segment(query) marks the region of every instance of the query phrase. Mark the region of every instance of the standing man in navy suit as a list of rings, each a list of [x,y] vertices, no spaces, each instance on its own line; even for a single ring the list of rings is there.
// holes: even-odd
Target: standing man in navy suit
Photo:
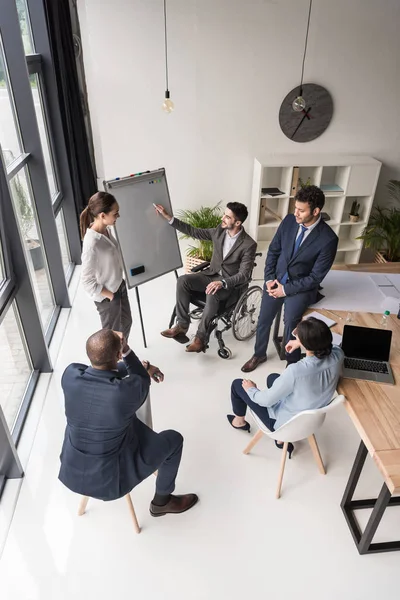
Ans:
[[[321,189],[312,185],[299,190],[295,198],[295,209],[294,214],[287,215],[280,225],[269,247],[264,272],[265,286],[258,323],[254,354],[242,367],[242,372],[251,372],[260,364],[267,360],[267,350],[271,326],[280,307],[284,304],[284,332],[283,345],[287,344],[289,340],[293,339],[292,332],[300,321],[305,310],[317,300],[318,287],[332,266],[337,250],[338,238],[331,228],[321,219],[321,212],[325,202],[325,196]],[[286,354],[287,362],[298,362],[302,352],[298,349],[290,354]]]

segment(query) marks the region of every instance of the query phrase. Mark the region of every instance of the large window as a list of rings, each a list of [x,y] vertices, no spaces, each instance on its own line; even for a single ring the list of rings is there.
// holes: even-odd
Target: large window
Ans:
[[[71,257],[68,242],[66,228],[64,219],[63,210],[61,209],[58,214],[56,218],[57,231],[59,239],[61,251],[62,261],[65,275],[69,272],[71,265]]]
[[[34,50],[33,45],[33,39],[31,29],[30,22],[27,5],[25,0],[16,0],[16,4],[18,15],[19,22],[25,54],[32,54]]]
[[[27,174],[27,167],[23,167],[9,182],[13,201],[19,224],[20,233],[27,262],[33,285],[43,327],[46,332],[51,319],[55,304],[44,250],[42,238],[37,217]]]
[[[58,190],[58,186],[55,172],[54,161],[50,144],[50,139],[45,111],[44,96],[40,77],[36,74],[32,74],[30,77],[31,86],[38,125],[42,148],[44,156],[45,166],[50,192],[52,199],[55,199]]]
[[[50,372],[52,367],[47,349],[61,308],[70,306],[67,281],[72,275],[74,261],[80,260],[80,242],[57,89],[43,0],[0,0],[0,270],[0,349],[2,364],[0,371],[0,407],[14,442],[18,442],[35,386],[41,372]],[[0,473],[0,495],[2,490],[4,468]]]
[[[1,38],[0,36],[0,144],[2,148],[4,160],[7,166],[14,161],[16,157],[20,155],[22,148],[16,114],[10,87]]]
[[[0,403],[8,426],[11,432],[18,414],[25,392],[33,371],[32,366],[27,349],[21,325],[15,304],[13,304],[7,312],[4,319],[0,325],[0,354],[2,358],[2,365],[0,373]]]

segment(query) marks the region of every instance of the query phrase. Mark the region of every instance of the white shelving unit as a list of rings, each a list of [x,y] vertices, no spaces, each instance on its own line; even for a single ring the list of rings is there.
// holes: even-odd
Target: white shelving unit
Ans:
[[[269,245],[282,219],[294,210],[294,196],[292,189],[294,169],[299,168],[298,175],[305,183],[308,179],[316,186],[336,184],[344,191],[325,192],[326,201],[323,211],[329,214],[330,219],[327,223],[340,238],[335,263],[340,264],[358,263],[363,244],[362,240],[357,239],[368,222],[372,207],[381,165],[379,161],[366,156],[326,155],[267,155],[262,160],[255,158],[249,220],[249,233],[258,243],[257,251],[262,253],[262,257],[257,259],[257,265],[253,273],[253,279],[263,279],[264,264]],[[360,204],[359,221],[354,223],[349,220],[350,207],[355,199]],[[282,191],[282,195],[272,197],[262,193],[262,189],[274,187]]]

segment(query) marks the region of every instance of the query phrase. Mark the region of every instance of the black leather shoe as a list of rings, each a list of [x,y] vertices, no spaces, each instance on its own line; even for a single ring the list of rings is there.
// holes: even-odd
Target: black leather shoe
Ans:
[[[255,370],[259,364],[263,363],[267,361],[267,357],[258,357],[254,356],[250,359],[242,366],[241,371],[246,373]]]
[[[198,497],[196,494],[174,495],[171,494],[170,501],[169,499],[168,503],[162,506],[158,506],[151,502],[150,507],[150,514],[155,517],[162,516],[170,513],[173,514],[178,514],[186,511],[192,508],[198,501]]]
[[[244,426],[236,427],[238,426],[233,425],[233,421],[235,417],[235,415],[229,415],[231,414],[227,415],[227,418],[229,422],[234,429],[240,430],[247,431],[250,433],[250,424],[246,421]]]

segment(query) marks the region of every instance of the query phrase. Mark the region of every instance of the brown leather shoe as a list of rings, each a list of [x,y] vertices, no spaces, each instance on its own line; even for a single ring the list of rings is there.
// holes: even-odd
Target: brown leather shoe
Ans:
[[[162,506],[158,506],[151,502],[150,507],[150,514],[155,517],[162,516],[171,513],[178,514],[186,511],[192,508],[196,504],[198,500],[198,496],[195,494],[175,495],[171,495],[170,499],[166,505]]]
[[[161,332],[161,335],[168,338],[174,338],[180,335],[185,334],[187,333],[188,329],[188,327],[184,327],[178,324],[173,327],[165,330]]]
[[[258,357],[254,356],[250,359],[242,366],[241,371],[246,373],[255,370],[259,364],[263,363],[267,361],[267,357]]]
[[[204,343],[199,337],[195,336],[193,340],[186,348],[186,352],[194,352],[198,353],[204,350]]]

